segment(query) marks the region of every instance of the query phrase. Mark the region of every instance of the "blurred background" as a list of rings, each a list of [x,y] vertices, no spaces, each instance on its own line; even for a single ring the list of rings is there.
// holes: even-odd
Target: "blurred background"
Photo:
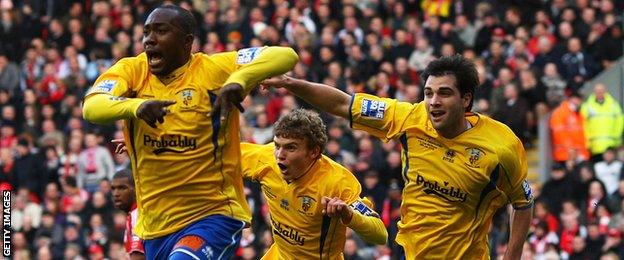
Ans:
[[[300,56],[300,62],[292,72],[292,76],[328,84],[348,93],[363,92],[413,103],[423,100],[420,73],[430,61],[443,55],[461,54],[476,62],[481,84],[475,94],[475,111],[492,117],[508,125],[523,142],[529,159],[529,179],[536,196],[535,216],[522,256],[526,259],[624,259],[623,169],[624,149],[621,142],[624,123],[621,107],[624,94],[623,21],[624,0],[531,0],[527,1],[373,0],[255,0],[159,1],[141,0],[83,1],[61,0],[0,0],[0,95],[1,117],[0,160],[0,189],[13,191],[13,259],[126,259],[122,244],[126,215],[113,209],[109,180],[117,170],[130,167],[127,155],[114,154],[111,139],[122,138],[121,124],[106,126],[91,125],[81,118],[81,101],[85,92],[101,73],[121,58],[142,53],[142,26],[149,12],[162,3],[175,3],[192,12],[199,24],[193,50],[210,54],[253,46],[276,45],[292,46]],[[391,235],[386,246],[371,246],[349,231],[344,251],[345,259],[395,259],[398,253],[394,243],[402,198],[401,158],[400,147],[395,140],[385,144],[363,132],[351,130],[347,121],[322,113],[330,137],[324,153],[352,170],[363,186],[363,194],[373,201]],[[244,100],[245,113],[240,116],[242,141],[267,144],[272,138],[272,125],[281,115],[299,107],[312,108],[283,89],[256,90]],[[257,184],[246,183],[246,192],[255,217],[252,228],[245,230],[237,258],[258,259],[272,242],[266,207]],[[492,259],[500,258],[507,246],[509,210],[503,207],[495,216],[489,237]]]

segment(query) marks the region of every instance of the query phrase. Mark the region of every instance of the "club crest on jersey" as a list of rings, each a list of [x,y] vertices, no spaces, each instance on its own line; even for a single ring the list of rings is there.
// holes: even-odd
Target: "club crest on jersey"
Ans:
[[[383,119],[385,115],[385,111],[387,107],[386,103],[382,101],[366,99],[362,99],[361,108],[361,116],[376,119]]]
[[[248,48],[242,49],[238,51],[237,56],[236,62],[238,65],[242,65],[247,64],[251,62],[258,56],[262,49],[261,47],[251,47],[253,48]]]
[[[298,210],[299,213],[309,216],[311,216],[315,213],[311,209],[315,208],[315,206],[316,200],[309,196],[305,195],[303,196],[299,196],[298,199],[300,203],[301,207]]]
[[[117,81],[115,80],[103,80],[95,86],[95,91],[102,92],[107,92],[107,93],[111,92],[117,83]]]
[[[480,168],[480,167],[479,163],[481,158],[485,157],[485,152],[482,150],[478,148],[466,148],[467,153],[468,157],[468,162],[465,163],[470,167],[475,168]]]
[[[199,103],[199,97],[196,90],[192,88],[187,88],[180,91],[176,94],[177,103],[179,103],[180,109],[183,110],[194,109]]]

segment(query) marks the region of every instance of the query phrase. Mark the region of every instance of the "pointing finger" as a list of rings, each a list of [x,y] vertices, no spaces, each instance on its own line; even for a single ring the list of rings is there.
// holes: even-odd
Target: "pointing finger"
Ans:
[[[162,103],[164,107],[168,107],[169,106],[177,103],[177,101],[173,100],[164,100],[166,101],[162,101],[164,102]]]

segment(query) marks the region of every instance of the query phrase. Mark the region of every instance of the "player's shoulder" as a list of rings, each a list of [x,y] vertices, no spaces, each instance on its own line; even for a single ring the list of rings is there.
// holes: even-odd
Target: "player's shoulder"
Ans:
[[[499,147],[503,147],[509,149],[514,149],[520,141],[519,139],[508,126],[503,123],[489,117],[481,114],[477,114],[480,118],[481,128],[481,132],[478,134],[488,138],[488,142]]]
[[[496,120],[488,116],[480,114],[475,114],[480,117],[479,119],[483,125],[482,130],[482,131],[501,137],[502,139],[506,139],[510,137],[511,136],[516,136],[513,132],[508,126],[503,123]]]
[[[358,187],[359,189],[360,184],[355,175],[342,165],[334,161],[325,155],[324,154],[320,160],[320,168],[323,172],[323,179],[325,180],[325,184],[329,187],[340,189]]]
[[[116,62],[116,64],[128,65],[133,66],[139,66],[144,65],[145,68],[147,68],[147,57],[145,53],[143,52],[138,55],[134,56],[121,58],[121,59]]]
[[[269,161],[274,158],[273,153],[274,149],[274,145],[272,142],[267,144],[256,144],[252,143],[242,142],[240,145],[240,149],[242,154],[244,158],[256,158],[260,161],[264,162]]]

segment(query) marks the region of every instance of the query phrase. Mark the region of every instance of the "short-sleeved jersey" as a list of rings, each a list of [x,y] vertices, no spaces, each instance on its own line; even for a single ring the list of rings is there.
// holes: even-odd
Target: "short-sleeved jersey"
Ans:
[[[402,145],[403,177],[405,182],[397,242],[405,248],[407,259],[489,259],[487,235],[494,212],[504,204],[512,204],[515,209],[530,207],[533,202],[531,190],[526,181],[527,171],[526,157],[522,144],[507,126],[485,116],[473,113],[466,113],[466,118],[473,127],[451,140],[440,136],[433,127],[429,119],[423,102],[414,104],[363,94],[357,94],[353,96],[351,107],[351,122],[354,129],[364,130],[383,140],[398,139]]]
[[[211,56],[199,53],[193,54],[188,64],[173,72],[167,86],[149,71],[145,53],[119,61],[97,79],[85,98],[95,98],[113,112],[101,111],[87,111],[96,122],[103,122],[113,113],[126,115],[135,113],[139,103],[149,99],[166,100],[176,100],[176,104],[169,106],[163,123],[154,128],[132,115],[125,123],[126,144],[133,168],[138,206],[140,213],[135,231],[142,239],[152,239],[173,233],[192,223],[210,215],[223,215],[247,222],[251,221],[249,209],[245,199],[240,168],[240,152],[238,111],[232,109],[227,120],[221,122],[219,111],[211,111],[220,89],[225,83],[236,82],[246,88],[275,73],[283,73],[296,64],[297,56],[289,47],[289,56],[279,52],[273,57],[264,56],[261,61],[256,60],[262,48],[251,48],[232,52],[219,53]],[[245,75],[239,75],[234,81],[232,75],[245,69]],[[269,51],[282,47],[267,47]],[[91,102],[90,110],[95,110]],[[274,63],[264,61],[273,59]],[[248,80],[240,83],[236,80]]]
[[[274,144],[259,145],[244,143],[240,145],[242,150],[242,164],[244,176],[258,182],[268,204],[273,232],[274,243],[264,259],[343,259],[342,253],[345,241],[346,227],[338,218],[329,218],[322,213],[321,200],[323,196],[340,198],[361,214],[370,216],[374,214],[369,201],[360,198],[361,187],[357,179],[347,169],[324,156],[316,161],[308,173],[291,183],[287,183],[281,176],[274,154]]]

